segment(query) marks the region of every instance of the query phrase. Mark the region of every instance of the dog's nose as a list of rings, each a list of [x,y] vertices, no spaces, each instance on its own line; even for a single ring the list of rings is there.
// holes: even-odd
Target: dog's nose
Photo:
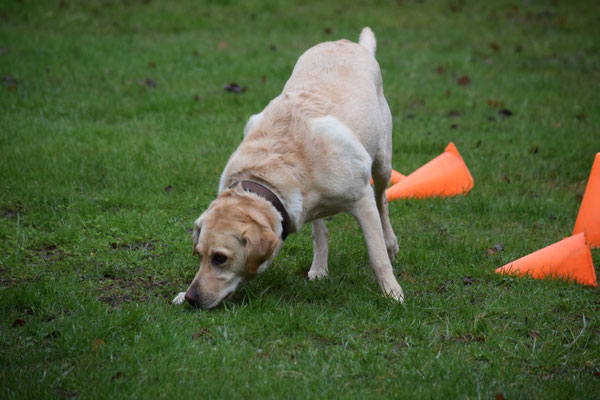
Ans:
[[[187,302],[191,305],[195,307],[198,307],[198,294],[196,289],[195,286],[190,286],[186,292],[184,297]]]

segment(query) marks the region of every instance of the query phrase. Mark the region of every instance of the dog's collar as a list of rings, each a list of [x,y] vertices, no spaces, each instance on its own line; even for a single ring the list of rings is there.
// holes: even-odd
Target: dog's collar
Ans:
[[[231,184],[228,188],[233,188],[239,184],[246,191],[259,195],[271,203],[280,214],[282,218],[282,232],[281,237],[284,242],[287,236],[288,236],[291,222],[290,218],[284,206],[278,197],[270,190],[266,187],[258,183],[250,181],[238,181]]]

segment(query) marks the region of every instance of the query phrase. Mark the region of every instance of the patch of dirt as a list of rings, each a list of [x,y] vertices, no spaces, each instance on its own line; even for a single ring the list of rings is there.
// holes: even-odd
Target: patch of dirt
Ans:
[[[5,219],[11,219],[17,217],[17,215],[25,213],[24,212],[24,205],[19,201],[15,201],[11,206],[2,208],[0,210],[0,216]]]
[[[32,250],[26,254],[27,263],[32,266],[37,266],[42,265],[53,264],[59,261],[61,261],[71,256],[72,255],[60,249],[59,249],[57,245],[49,245],[41,248]]]
[[[132,278],[126,278],[110,276],[105,276],[106,279],[101,280],[97,289],[99,293],[98,298],[99,301],[109,304],[113,307],[119,307],[122,303],[137,302],[144,302],[153,297],[169,299],[177,294],[177,288],[181,289],[184,285],[183,281],[179,282],[175,282],[164,279],[156,280],[151,276],[140,276]]]
[[[316,343],[318,343],[326,347],[337,346],[339,346],[341,343],[334,339],[327,338],[323,336],[317,334],[311,339]]]

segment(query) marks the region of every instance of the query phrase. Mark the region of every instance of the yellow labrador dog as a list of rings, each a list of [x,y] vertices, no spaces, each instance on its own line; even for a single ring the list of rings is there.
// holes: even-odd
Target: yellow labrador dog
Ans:
[[[193,234],[193,253],[200,257],[200,268],[186,292],[181,292],[172,302],[178,304],[186,301],[195,306],[212,308],[234,293],[240,284],[265,271],[281,248],[287,235],[299,231],[304,223],[312,221],[314,256],[308,276],[311,280],[327,277],[328,235],[323,218],[341,212],[349,212],[358,220],[367,245],[371,268],[383,293],[398,301],[403,302],[403,292],[394,275],[391,263],[398,252],[397,240],[390,224],[385,189],[391,177],[392,137],[392,118],[383,90],[380,68],[375,58],[376,40],[371,28],[365,27],[361,32],[358,44],[345,40],[321,43],[305,52],[299,59],[281,94],[270,102],[264,110],[250,118],[244,129],[244,139],[230,158],[220,179],[218,196],[195,222]],[[371,176],[375,187],[369,186]]]

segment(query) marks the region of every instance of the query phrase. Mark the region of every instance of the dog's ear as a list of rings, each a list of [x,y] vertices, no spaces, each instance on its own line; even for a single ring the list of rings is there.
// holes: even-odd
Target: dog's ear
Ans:
[[[253,127],[262,119],[262,111],[261,113],[252,115],[247,122],[244,128],[244,137],[248,134]]]
[[[247,272],[253,275],[257,273],[258,268],[273,255],[279,243],[279,239],[272,230],[252,224],[246,227],[242,233],[242,242],[246,248],[246,266]]]
[[[204,213],[195,221],[194,226],[194,228],[192,234],[193,246],[193,250],[192,255],[194,255],[198,254],[196,247],[198,243],[201,231]]]

